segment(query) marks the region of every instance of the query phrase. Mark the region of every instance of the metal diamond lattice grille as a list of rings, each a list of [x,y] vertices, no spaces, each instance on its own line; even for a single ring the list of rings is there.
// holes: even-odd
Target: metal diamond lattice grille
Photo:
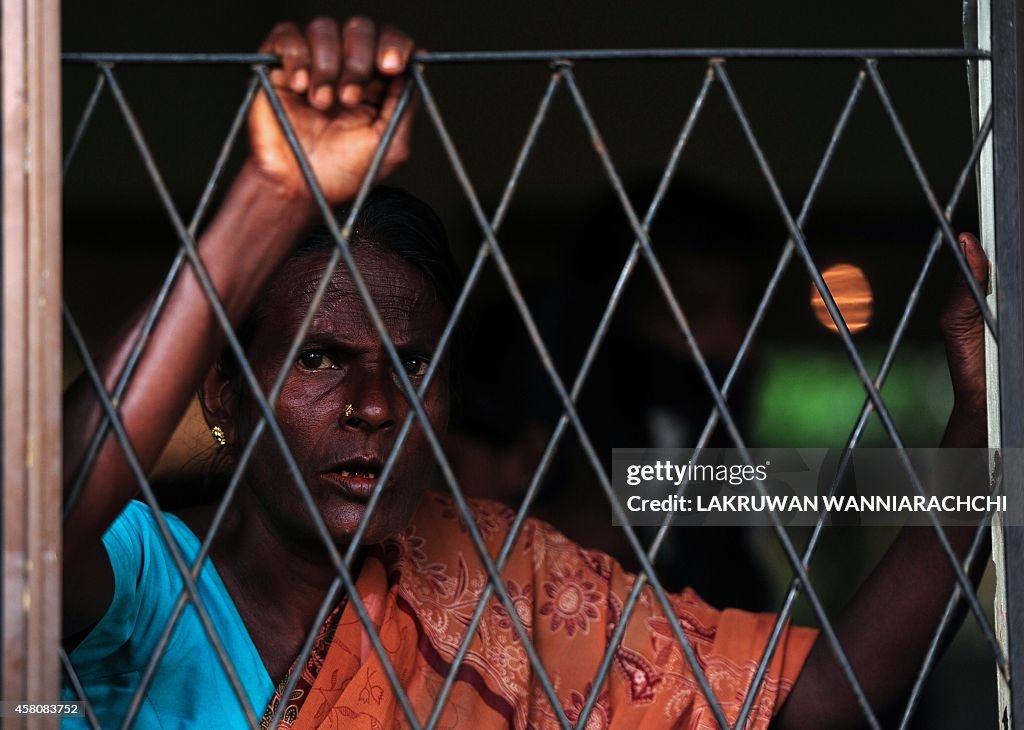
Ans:
[[[666,50],[420,54],[419,63],[534,62],[550,76],[498,205],[489,217],[481,204],[421,66],[415,68],[346,221],[337,219],[319,188],[268,76],[278,59],[261,55],[162,55],[66,54],[65,62],[95,65],[97,79],[65,157],[65,175],[86,138],[98,101],[107,95],[118,108],[181,246],[118,380],[108,392],[68,306],[63,309],[66,327],[106,414],[66,499],[65,514],[72,508],[102,445],[111,437],[119,442],[145,500],[150,504],[184,585],[156,650],[145,669],[122,727],[131,728],[176,625],[188,605],[193,605],[252,727],[256,727],[264,708],[252,707],[197,590],[196,581],[260,436],[266,434],[280,451],[338,574],[307,636],[298,664],[304,665],[324,619],[342,595],[348,597],[378,655],[409,727],[436,727],[484,612],[497,601],[507,612],[542,693],[561,727],[573,726],[501,576],[537,492],[567,431],[576,435],[593,470],[594,482],[624,525],[624,535],[642,569],[623,607],[574,726],[586,726],[636,604],[645,590],[667,615],[675,613],[653,565],[668,530],[667,520],[645,548],[613,494],[609,476],[575,408],[627,284],[639,267],[648,267],[715,405],[696,444],[702,450],[717,427],[722,427],[742,452],[747,447],[730,409],[729,395],[788,269],[802,265],[822,297],[866,397],[848,438],[848,447],[857,446],[873,413],[895,448],[905,445],[881,394],[923,287],[943,247],[966,277],[994,337],[995,319],[973,279],[949,222],[964,193],[992,127],[987,116],[943,206],[929,182],[885,84],[878,60],[985,57],[960,50],[847,50],[670,49]],[[412,707],[356,587],[352,566],[382,492],[375,491],[353,541],[343,552],[333,543],[273,412],[288,370],[283,367],[269,390],[263,393],[196,248],[196,230],[204,218],[256,94],[265,92],[336,245],[285,363],[293,362],[337,266],[348,268],[411,406],[379,479],[386,481],[414,426],[424,431],[446,485],[490,580],[472,613],[459,648],[429,714],[420,716]],[[187,267],[196,274],[258,406],[260,419],[238,460],[224,496],[194,564],[188,565],[173,539],[121,422],[118,406],[174,283]],[[717,382],[703,356],[648,233],[712,93],[724,94],[788,234],[727,375]],[[501,550],[491,555],[421,401],[488,262],[492,262],[512,299],[562,409]],[[501,245],[500,230],[553,102],[559,94],[570,100],[635,238],[577,373],[559,374]],[[417,389],[409,379],[349,247],[349,234],[398,124],[417,92],[479,228],[481,243],[422,384]],[[854,110],[871,94],[879,100],[934,219],[935,230],[878,372],[869,372],[822,276],[803,229]],[[121,64],[207,63],[251,65],[253,72],[197,208],[187,220],[175,206],[117,75]],[[574,62],[667,58],[705,59],[706,72],[673,146],[655,193],[644,211],[633,207],[578,81]],[[852,71],[849,92],[799,209],[789,209],[729,72],[729,58],[791,58],[846,64]],[[808,573],[823,527],[821,520],[801,551],[777,518],[773,528],[794,575],[737,720],[730,724],[680,623],[670,621],[672,632],[720,727],[745,727],[783,629],[799,594],[806,596],[870,727],[881,728]],[[956,573],[957,585],[902,716],[901,728],[908,726],[936,657],[940,637],[962,590],[1004,677],[1009,665],[964,570],[937,521],[934,528]],[[99,724],[66,653],[61,652],[68,682],[78,692],[91,725]],[[908,458],[903,459],[907,478],[924,493]],[[971,555],[980,549],[986,524],[978,528]],[[300,675],[294,671],[282,695],[289,696]],[[281,703],[270,723],[279,724],[286,703]],[[844,456],[835,484],[847,467]]]

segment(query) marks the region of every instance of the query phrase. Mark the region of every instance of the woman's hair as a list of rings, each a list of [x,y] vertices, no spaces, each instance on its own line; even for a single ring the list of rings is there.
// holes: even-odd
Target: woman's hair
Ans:
[[[375,246],[395,254],[422,272],[431,283],[440,302],[447,313],[451,313],[460,292],[462,279],[449,247],[447,235],[442,221],[428,204],[403,190],[379,185],[371,191],[358,213],[353,225],[350,240],[350,247]],[[311,229],[304,239],[288,257],[290,261],[334,248],[337,244],[326,225],[321,222]],[[236,331],[243,349],[249,345],[261,315],[260,306],[259,302]],[[234,379],[238,372],[238,365],[230,348],[226,346],[217,363],[228,379]],[[347,205],[335,211],[336,220],[342,223],[347,220],[351,212],[351,206]]]
[[[360,209],[352,228],[351,245],[355,247],[371,244],[396,254],[424,273],[433,286],[440,302],[448,313],[452,311],[461,287],[461,277],[450,250],[447,236],[442,221],[428,204],[403,190],[385,186],[379,186],[373,189]],[[321,224],[310,231],[306,238],[290,255],[289,260],[335,247],[335,240],[325,225]],[[336,221],[346,221],[351,211],[351,205],[336,211]]]

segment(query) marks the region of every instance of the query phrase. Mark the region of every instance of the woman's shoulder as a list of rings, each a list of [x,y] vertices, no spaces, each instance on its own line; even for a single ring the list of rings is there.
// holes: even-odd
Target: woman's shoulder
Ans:
[[[199,547],[199,539],[189,525],[174,513],[156,510],[144,501],[131,500],[103,535],[103,542],[115,572],[119,570],[130,574],[153,568],[160,563],[173,563],[170,548],[164,536],[164,530],[172,538],[186,559],[193,557]]]
[[[507,573],[518,565],[521,573],[528,566],[531,572],[572,569],[595,573],[605,579],[620,568],[614,559],[599,551],[589,550],[572,541],[550,523],[534,517],[518,517],[518,512],[505,504],[483,499],[465,499],[465,510],[471,518],[474,529],[468,527],[464,512],[450,493],[437,491],[425,495],[410,525],[403,534],[405,544],[423,553],[432,553],[446,560],[458,555],[470,565],[482,563],[477,548],[477,536],[492,559],[506,549],[509,535],[514,533],[514,539],[508,550]]]
[[[126,552],[133,552],[147,544],[149,535],[157,535],[158,529],[156,518],[152,509],[148,504],[139,500],[131,500],[111,524],[103,536],[103,540],[109,552],[119,548]]]
[[[548,523],[537,518],[527,516],[517,520],[518,512],[508,505],[492,500],[473,498],[464,498],[464,510],[449,492],[433,491],[424,495],[413,518],[411,528],[421,533],[425,530],[446,535],[453,533],[468,534],[466,515],[470,517],[475,528],[485,543],[504,541],[511,531],[516,530],[518,538],[538,536],[558,542],[570,542],[558,530]]]
[[[160,521],[164,522],[171,533],[176,535],[182,532],[193,532],[192,523],[200,524],[202,520],[202,513],[200,508],[172,512],[168,511],[156,510],[146,502],[138,499],[133,499],[127,504],[108,530],[108,533],[116,528],[133,530],[138,532],[155,533],[160,531]]]
[[[115,521],[131,524],[154,524],[155,520],[152,509],[149,504],[141,500],[135,499],[131,499]]]
[[[510,532],[516,532],[501,574],[506,580],[527,581],[541,585],[577,582],[599,592],[625,599],[636,580],[636,575],[624,569],[617,560],[602,551],[585,547],[573,541],[551,524],[539,518],[527,517],[517,520],[517,512],[509,506],[489,500],[467,499],[465,503],[490,558],[494,559],[503,552]],[[446,492],[430,492],[424,498],[412,522],[403,534],[401,551],[420,571],[432,566],[439,571],[457,573],[459,565],[486,582],[486,569],[454,498]],[[720,611],[704,601],[695,591],[688,587],[668,597],[676,614],[691,619],[694,624],[715,623]],[[654,598],[647,586],[638,599],[641,605],[653,606]]]

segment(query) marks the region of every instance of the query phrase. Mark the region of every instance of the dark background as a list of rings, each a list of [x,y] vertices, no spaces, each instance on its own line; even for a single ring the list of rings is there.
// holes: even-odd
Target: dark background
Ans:
[[[68,51],[254,51],[277,20],[363,13],[404,27],[422,47],[438,51],[608,47],[960,47],[960,3],[905,2],[578,2],[321,3],[65,2],[62,33]],[[619,209],[566,89],[559,92],[499,239],[553,347],[562,377],[570,382],[579,365],[580,344],[566,333],[566,311],[588,336],[630,242]],[[91,342],[99,344],[158,284],[178,245],[112,101],[104,97],[67,181],[65,193],[65,293]],[[857,340],[872,372],[896,324],[933,232],[934,220],[874,90],[867,86],[804,231],[818,263],[851,262],[863,268],[874,291],[874,319]],[[656,226],[651,241],[668,259],[690,239],[733,241],[705,275],[708,296],[734,297],[748,317],[787,236],[766,184],[721,88],[715,86],[682,160],[663,233]],[[746,380],[745,433],[758,445],[833,446],[843,443],[864,396],[835,336],[817,324],[810,310],[808,275],[795,260],[769,313]],[[702,61],[594,62],[575,63],[576,75],[613,158],[641,214],[698,89],[706,66]],[[183,217],[190,215],[245,88],[246,68],[125,67],[117,72]],[[798,209],[858,70],[855,62],[734,61],[727,67],[791,211]],[[429,67],[427,77],[487,213],[496,203],[550,74],[543,63]],[[879,68],[940,202],[944,203],[972,144],[964,62],[887,60]],[[928,285],[885,394],[908,445],[936,445],[951,400],[935,321],[953,274],[945,252]],[[475,331],[498,335],[482,359],[498,374],[492,403],[479,406],[476,419],[534,407],[550,427],[549,405],[532,392],[546,391],[515,318],[501,330],[487,320],[505,323],[500,283],[492,270],[481,283]],[[920,717],[920,727],[977,727],[995,724],[993,666],[971,620],[942,666]],[[458,260],[468,267],[481,237],[426,114],[420,115],[411,163],[392,180],[433,204],[445,220]],[[820,561],[821,590],[836,614],[884,545],[884,537],[861,531],[826,538]],[[647,445],[619,442],[608,422],[629,411],[645,378],[643,362],[624,372],[621,358],[606,364],[606,378],[588,389],[584,420],[610,447]],[[93,69],[65,68],[65,140],[69,138],[96,76]],[[777,588],[785,585],[785,568],[770,535],[744,537],[754,560]],[[955,228],[976,230],[972,184],[954,221]],[[888,444],[876,427],[864,443]],[[68,354],[69,378],[78,367]],[[508,385],[518,373],[526,385]]]

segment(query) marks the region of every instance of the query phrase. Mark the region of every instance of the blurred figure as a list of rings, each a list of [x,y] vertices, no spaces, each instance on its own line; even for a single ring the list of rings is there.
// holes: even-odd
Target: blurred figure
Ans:
[[[454,359],[457,363],[453,379],[452,425],[445,437],[447,454],[460,485],[467,496],[497,500],[517,507],[528,487],[550,435],[556,401],[553,387],[540,365],[536,351],[510,298],[505,295],[466,310],[467,323],[456,334],[458,353]]]
[[[577,403],[582,422],[606,470],[610,470],[613,447],[696,447],[714,403],[677,323],[645,259],[641,256],[615,313]],[[466,493],[518,505],[563,409],[510,300],[502,297],[479,317],[490,326],[476,328],[468,335],[448,452]],[[762,242],[769,242],[764,225],[736,203],[704,189],[675,184],[664,201],[651,229],[652,245],[716,382],[721,386],[751,318],[752,268]],[[616,199],[610,198],[597,205],[569,257],[559,286],[546,288],[533,310],[565,387],[571,388],[635,238]],[[690,585],[709,602],[758,610],[772,608],[770,590],[742,529],[705,528],[698,530],[672,530],[660,550],[656,566],[669,590]],[[571,424],[547,473],[531,513],[549,521],[581,545],[608,552],[631,571],[640,567],[620,528],[611,526],[611,509]],[[730,390],[729,406],[742,434],[749,416],[750,355]],[[707,446],[730,447],[734,443],[720,424],[712,433]],[[632,193],[635,206],[642,211],[653,195],[653,184]],[[653,540],[656,528],[639,528],[642,541]]]

